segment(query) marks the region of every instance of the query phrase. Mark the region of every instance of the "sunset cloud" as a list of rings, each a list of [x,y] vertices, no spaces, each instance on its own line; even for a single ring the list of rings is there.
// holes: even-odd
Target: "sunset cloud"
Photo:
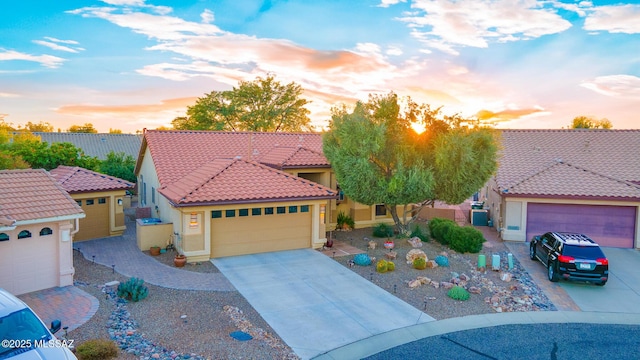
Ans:
[[[33,55],[11,50],[7,50],[0,48],[0,61],[9,61],[16,60],[34,62],[38,63],[43,66],[49,68],[56,68],[62,65],[66,60],[62,58],[50,55]]]
[[[601,76],[589,81],[585,81],[580,85],[586,88],[607,96],[634,99],[640,100],[640,77],[629,75],[612,75],[608,76]]]

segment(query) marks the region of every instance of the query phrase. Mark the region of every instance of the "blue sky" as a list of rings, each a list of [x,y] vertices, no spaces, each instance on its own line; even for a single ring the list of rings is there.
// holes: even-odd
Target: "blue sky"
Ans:
[[[501,128],[565,128],[574,117],[582,115],[610,119],[615,129],[640,128],[640,6],[637,2],[502,0],[329,0],[325,1],[289,0],[254,1],[246,0],[84,0],[49,1],[23,0],[4,7],[0,15],[0,118],[13,125],[44,121],[64,130],[74,124],[92,123],[101,133],[113,128],[127,132],[170,125],[172,119],[185,114],[187,107],[212,90],[223,90],[270,73],[283,83],[296,82],[304,88],[313,122],[319,127],[325,126],[332,106],[366,99],[369,93],[395,92],[442,109],[443,113],[478,117]]]

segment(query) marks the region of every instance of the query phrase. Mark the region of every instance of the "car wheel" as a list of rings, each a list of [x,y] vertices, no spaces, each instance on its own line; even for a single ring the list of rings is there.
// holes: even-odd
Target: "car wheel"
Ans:
[[[600,286],[604,286],[607,282],[608,281],[602,281],[600,282],[596,282],[596,285]]]
[[[531,243],[530,248],[529,255],[531,260],[535,260],[536,255],[535,244]]]
[[[549,281],[553,282],[557,282],[559,279],[558,275],[555,269],[555,265],[553,262],[549,262],[548,267],[548,277]]]

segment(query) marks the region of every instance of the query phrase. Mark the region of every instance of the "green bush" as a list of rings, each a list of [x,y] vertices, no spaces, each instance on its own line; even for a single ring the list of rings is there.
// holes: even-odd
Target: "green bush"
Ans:
[[[432,238],[444,245],[449,245],[449,233],[452,228],[458,227],[457,223],[451,220],[442,218],[434,218],[429,221],[429,230]]]
[[[135,302],[142,300],[148,296],[148,288],[142,284],[144,284],[144,280],[135,278],[129,278],[125,283],[121,283],[118,285],[117,294],[119,297]]]
[[[455,300],[464,301],[468,300],[470,298],[470,294],[467,290],[462,287],[458,286],[454,286],[447,292],[447,296]]]
[[[91,339],[84,342],[76,347],[76,355],[79,360],[102,360],[115,358],[119,355],[119,350],[116,344],[112,341],[104,339]]]
[[[448,233],[449,239],[449,247],[454,250],[460,253],[479,253],[482,249],[482,244],[486,241],[483,236],[482,232],[470,226],[461,227],[457,226]]]
[[[413,230],[410,235],[410,237],[418,237],[423,242],[427,242],[431,239],[429,239],[429,235],[424,231],[420,225],[416,224]]]
[[[339,229],[343,229],[348,228],[353,229],[355,225],[353,218],[352,218],[344,212],[340,211],[337,216],[337,224],[336,228]]]
[[[415,269],[422,270],[426,269],[426,262],[425,258],[422,257],[418,257],[413,260],[413,266]]]
[[[373,236],[380,238],[392,237],[394,235],[394,231],[393,227],[384,223],[378,223],[373,229]]]

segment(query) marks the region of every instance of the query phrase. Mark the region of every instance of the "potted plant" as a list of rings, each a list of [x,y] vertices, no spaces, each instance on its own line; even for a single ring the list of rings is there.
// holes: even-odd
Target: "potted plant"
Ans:
[[[159,246],[151,246],[150,249],[150,253],[152,256],[156,256],[160,255],[160,250],[161,250]]]
[[[174,259],[174,265],[177,267],[184,267],[187,261],[187,257],[185,255],[178,253],[177,253]]]

